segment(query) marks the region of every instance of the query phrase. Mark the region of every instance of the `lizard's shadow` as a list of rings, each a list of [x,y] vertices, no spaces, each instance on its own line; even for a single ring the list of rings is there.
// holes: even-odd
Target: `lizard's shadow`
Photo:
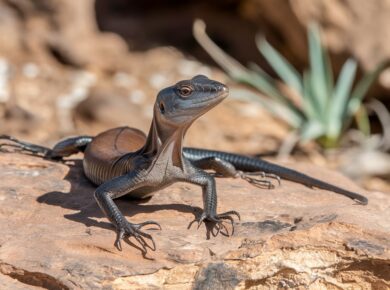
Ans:
[[[96,186],[89,182],[83,173],[82,160],[70,160],[66,163],[69,167],[69,171],[64,179],[70,182],[71,188],[69,192],[52,191],[44,194],[36,199],[38,202],[73,210],[79,212],[64,215],[64,217],[70,220],[85,224],[88,227],[99,227],[114,230],[113,226],[109,221],[99,222],[95,218],[102,218],[104,215],[98,206],[93,196]],[[191,206],[183,204],[145,204],[149,199],[138,200],[125,197],[114,200],[126,218],[130,221],[131,217],[139,213],[149,213],[164,210],[172,210],[185,213],[192,213],[195,218],[202,212],[201,208]]]

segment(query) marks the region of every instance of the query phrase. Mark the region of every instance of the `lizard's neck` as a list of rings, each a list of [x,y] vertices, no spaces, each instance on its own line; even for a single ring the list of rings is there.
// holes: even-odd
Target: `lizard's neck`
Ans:
[[[142,150],[144,154],[150,158],[153,158],[155,162],[172,163],[167,165],[172,165],[180,168],[184,171],[184,165],[183,161],[182,152],[183,141],[185,134],[188,129],[189,125],[184,126],[180,127],[174,127],[164,123],[164,124],[154,116],[152,122],[146,142]]]

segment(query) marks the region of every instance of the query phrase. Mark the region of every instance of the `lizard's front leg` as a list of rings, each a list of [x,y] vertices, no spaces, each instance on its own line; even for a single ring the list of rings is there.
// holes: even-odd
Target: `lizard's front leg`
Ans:
[[[217,196],[216,189],[215,180],[212,176],[205,172],[201,170],[196,170],[194,174],[190,176],[188,180],[185,181],[202,186],[204,210],[202,214],[198,220],[198,228],[201,223],[206,221],[215,223],[217,230],[217,235],[222,228],[226,229],[226,235],[228,235],[228,231],[223,223],[226,220],[230,220],[232,227],[232,235],[234,232],[234,220],[232,216],[236,216],[240,219],[239,213],[233,210],[225,212],[226,213],[217,214],[216,210],[217,208]]]
[[[147,247],[154,251],[156,249],[154,240],[153,240],[152,236],[142,231],[141,228],[147,225],[157,225],[161,230],[161,226],[156,222],[152,221],[148,221],[138,224],[134,224],[127,221],[113,200],[114,199],[124,195],[142,186],[145,182],[146,174],[142,171],[133,171],[125,175],[113,179],[104,183],[97,188],[95,192],[95,198],[99,206],[107,217],[116,228],[117,234],[115,245],[119,250],[122,250],[121,244],[121,240],[133,236],[141,245],[145,254]],[[147,244],[144,238],[150,239],[154,247],[152,247]]]

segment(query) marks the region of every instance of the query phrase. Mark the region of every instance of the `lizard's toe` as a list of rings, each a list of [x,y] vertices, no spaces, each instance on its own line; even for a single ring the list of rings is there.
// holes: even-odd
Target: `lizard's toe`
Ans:
[[[271,174],[263,172],[245,172],[239,171],[238,173],[238,177],[240,177],[255,186],[262,188],[274,189],[275,185],[273,181],[276,181],[279,186],[280,186],[281,182],[280,177],[274,174]]]
[[[148,221],[138,224],[133,224],[128,222],[124,225],[121,225],[117,230],[117,237],[115,243],[116,248],[121,251],[122,249],[121,240],[125,240],[127,242],[133,244],[130,242],[130,238],[133,237],[141,247],[142,252],[146,253],[148,248],[153,251],[157,250],[156,249],[155,241],[151,235],[141,230],[141,228],[147,225],[157,225],[161,230],[161,226],[156,222],[152,221]],[[146,241],[150,239],[151,245]]]
[[[233,216],[236,216],[240,221],[240,216],[238,212],[233,210],[220,214],[208,215],[205,213],[202,214],[197,221],[198,221],[198,229],[202,223],[206,223],[206,227],[210,229],[213,236],[217,236],[220,233],[225,236],[230,236],[234,234],[234,220]],[[231,225],[232,229],[230,235],[225,223],[227,221],[229,221]]]

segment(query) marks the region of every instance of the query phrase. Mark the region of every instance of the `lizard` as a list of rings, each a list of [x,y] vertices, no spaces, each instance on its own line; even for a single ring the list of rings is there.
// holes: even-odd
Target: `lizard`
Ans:
[[[368,199],[361,195],[309,176],[298,171],[257,158],[220,151],[183,147],[183,140],[188,129],[194,121],[218,104],[228,96],[229,90],[226,85],[202,75],[197,75],[191,79],[180,81],[174,85],[163,89],[158,93],[153,109],[153,117],[148,135],[137,129],[126,126],[107,130],[95,136],[80,136],[68,138],[56,144],[52,149],[19,140],[7,135],[1,135],[0,139],[5,141],[0,147],[11,146],[24,153],[37,155],[50,160],[57,161],[76,153],[84,152],[83,170],[87,178],[97,186],[94,196],[103,213],[116,228],[116,239],[114,245],[122,251],[121,240],[134,236],[146,253],[146,247],[155,251],[156,247],[152,236],[141,229],[147,225],[155,225],[161,230],[160,224],[154,221],[147,221],[137,224],[129,222],[123,215],[113,200],[127,194],[136,198],[146,198],[152,196],[155,192],[176,182],[185,182],[201,186],[203,195],[203,213],[196,219],[198,226],[204,223],[212,223],[212,228],[217,230],[217,235],[222,229],[229,234],[223,222],[230,222],[232,227],[231,235],[234,231],[234,217],[240,218],[239,212],[232,210],[222,213],[217,213],[217,191],[214,177],[240,177],[257,186],[273,188],[274,184],[269,180],[276,179],[280,184],[280,178],[344,195],[364,205],[368,204]],[[215,171],[215,175],[210,174],[209,170]],[[152,246],[148,245],[147,240],[151,240]]]

